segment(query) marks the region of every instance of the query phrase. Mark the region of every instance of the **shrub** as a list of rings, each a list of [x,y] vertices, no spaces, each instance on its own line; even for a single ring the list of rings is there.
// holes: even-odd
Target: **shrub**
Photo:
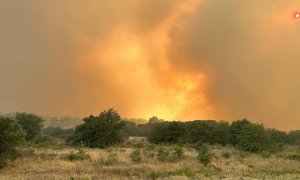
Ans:
[[[21,112],[23,113],[16,113],[16,115],[15,117],[18,122],[26,133],[26,137],[25,137],[27,141],[36,142],[36,140],[40,138],[42,135],[42,130],[44,121],[41,117],[34,114]]]
[[[291,154],[287,157],[292,160],[300,161],[300,154],[298,153],[293,153],[295,154]]]
[[[169,160],[169,151],[168,151],[163,148],[159,148],[158,151],[157,156],[158,160],[164,162],[168,160]]]
[[[172,161],[176,161],[184,158],[184,149],[183,148],[178,146],[179,147],[175,147],[174,149],[170,160]]]
[[[139,148],[140,149],[144,148],[144,144],[142,143],[137,143],[133,144],[134,149],[135,148]]]
[[[271,156],[271,152],[269,151],[263,151],[259,154],[264,158],[270,158]]]
[[[2,168],[6,165],[8,161],[17,159],[18,154],[15,148],[19,145],[24,141],[25,133],[22,128],[17,122],[16,120],[9,117],[0,116],[0,168]]]
[[[140,163],[142,160],[142,155],[141,150],[137,149],[131,152],[133,153],[130,154],[130,158],[132,162],[136,163]]]
[[[271,140],[271,139],[266,132],[264,127],[262,125],[258,124],[254,124],[245,119],[243,120],[239,120],[232,123],[230,127],[231,141],[232,144],[237,147],[243,150],[256,153],[266,150],[270,150],[270,151],[274,149],[274,145]]]
[[[223,152],[222,155],[223,158],[228,159],[232,156],[231,155],[229,152]]]
[[[74,136],[73,137],[72,141],[74,145],[83,145],[94,148],[98,147],[99,148],[104,148],[120,142],[121,142],[120,130],[124,127],[124,122],[122,121],[120,116],[117,111],[116,111],[111,108],[106,111],[102,112],[99,116],[92,116],[92,115],[88,117],[83,119],[84,123],[83,124],[76,127]]]
[[[113,153],[109,154],[109,155],[106,160],[102,159],[101,161],[103,162],[101,163],[107,166],[110,166],[115,164],[119,161],[118,160],[117,154]]]
[[[85,151],[81,149],[79,149],[78,152],[71,151],[71,152],[66,155],[66,159],[70,161],[86,160],[87,160],[91,158],[89,154]]]
[[[153,143],[160,144],[158,143],[173,144],[179,144],[186,143],[188,140],[188,132],[184,123],[182,122],[178,122],[174,121],[172,122],[167,122],[157,123],[153,124],[153,130],[151,134],[150,133],[149,141]]]
[[[198,159],[202,164],[206,166],[211,163],[213,155],[214,154],[210,153],[208,147],[203,145],[204,146],[201,146],[198,150],[198,157],[197,157]]]

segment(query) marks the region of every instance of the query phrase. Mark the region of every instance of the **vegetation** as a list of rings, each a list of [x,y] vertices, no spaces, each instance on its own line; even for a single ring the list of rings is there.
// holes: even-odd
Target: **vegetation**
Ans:
[[[25,137],[27,141],[31,141],[34,142],[38,140],[42,135],[43,124],[44,120],[41,117],[31,113],[26,113],[22,112],[24,113],[16,113],[15,117],[18,122],[26,133],[26,137]]]
[[[198,150],[198,157],[197,157],[200,162],[204,165],[206,166],[211,163],[213,155],[209,150],[207,146],[205,145],[201,145],[203,146],[199,146],[197,150]]]
[[[86,160],[90,159],[91,158],[89,154],[87,154],[87,152],[82,149],[78,149],[78,152],[71,151],[71,152],[67,154],[65,158],[70,161]]]
[[[93,179],[97,178],[106,179],[171,179],[175,177],[179,179],[189,178],[198,179],[203,179],[207,178],[218,179],[226,178],[231,179],[239,179],[248,178],[259,179],[263,177],[267,179],[279,178],[284,179],[297,179],[300,175],[299,152],[299,131],[293,131],[288,133],[273,129],[268,129],[260,124],[253,123],[245,119],[230,123],[223,121],[218,122],[210,120],[204,121],[197,120],[188,122],[164,121],[156,117],[150,118],[147,124],[139,124],[122,120],[118,112],[109,108],[98,116],[90,116],[83,119],[82,123],[74,128],[66,129],[60,127],[47,127],[41,131],[37,130],[43,127],[42,120],[33,114],[19,113],[14,116],[0,118],[0,136],[5,138],[0,138],[0,167],[15,159],[19,151],[21,155],[13,164],[19,164],[10,170],[9,166],[0,171],[0,179],[13,179],[10,174],[17,173],[17,177],[28,179],[42,178],[47,179],[62,179],[66,178],[75,179]],[[137,138],[133,141],[125,140],[131,136],[146,136],[148,140]],[[35,128],[30,129],[28,125],[31,120]],[[23,170],[30,166],[30,174]],[[25,138],[28,142],[20,146]],[[83,146],[85,150],[76,148]],[[29,132],[31,136],[26,136]]]
[[[17,121],[9,117],[0,116],[0,168],[3,168],[9,160],[15,160],[18,154],[16,148],[18,146],[23,142],[25,136],[25,132],[23,131],[21,126],[17,123]]]
[[[92,116],[92,115],[83,119],[84,123],[80,125],[75,128],[75,133],[72,140],[73,141],[73,145],[83,145],[89,147],[96,148],[96,147],[100,148],[104,148],[120,142],[121,142],[120,130],[124,127],[124,122],[122,121],[120,116],[117,111],[114,110],[110,108],[107,111],[101,112],[99,116]]]

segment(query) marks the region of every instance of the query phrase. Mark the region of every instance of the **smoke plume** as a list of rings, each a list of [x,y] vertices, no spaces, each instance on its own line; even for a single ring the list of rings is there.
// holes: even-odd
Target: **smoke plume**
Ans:
[[[109,1],[95,0],[86,1],[76,0],[72,1],[62,0],[41,1],[3,0],[0,4],[0,110],[4,112],[17,111],[26,111],[46,115],[68,115],[81,116],[95,114],[108,107],[115,107],[123,116],[147,118],[154,115],[170,120],[217,119],[233,120],[244,118],[263,123],[268,126],[286,130],[300,128],[298,108],[300,104],[298,75],[300,66],[299,39],[300,21],[292,16],[300,7],[300,3],[282,0],[249,1],[229,0],[214,1],[206,0],[113,0]]]

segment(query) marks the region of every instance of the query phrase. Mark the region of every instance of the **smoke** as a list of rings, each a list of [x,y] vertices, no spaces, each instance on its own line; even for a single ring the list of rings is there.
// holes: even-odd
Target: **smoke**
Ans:
[[[157,0],[145,1],[137,0],[85,1],[75,0],[71,2],[65,0],[37,1],[5,0],[0,2],[0,81],[1,87],[0,100],[0,110],[5,112],[14,111],[28,111],[46,115],[81,115],[94,114],[108,107],[114,107],[127,117],[140,117],[147,118],[153,114],[166,119],[219,119],[234,120],[240,118],[248,118],[253,121],[262,122],[268,126],[283,129],[294,129],[299,117],[297,110],[300,104],[300,96],[297,95],[300,85],[297,80],[299,69],[299,22],[290,17],[300,4],[281,0],[275,2],[270,0],[263,1],[255,0],[247,2],[235,0],[224,1],[194,0]]]

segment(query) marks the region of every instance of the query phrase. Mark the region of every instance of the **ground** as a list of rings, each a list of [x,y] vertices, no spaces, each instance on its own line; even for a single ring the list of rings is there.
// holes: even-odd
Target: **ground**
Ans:
[[[284,151],[270,156],[272,157],[264,157],[260,154],[251,154],[237,150],[228,146],[208,146],[213,155],[212,162],[206,166],[202,165],[197,158],[197,151],[191,147],[183,147],[183,157],[177,157],[175,153],[176,146],[161,146],[144,143],[131,143],[103,149],[84,149],[85,154],[82,160],[76,160],[76,153],[74,159],[70,152],[78,152],[78,149],[66,147],[62,148],[52,148],[28,147],[20,149],[22,157],[11,163],[5,168],[0,171],[0,180],[27,179],[41,179],[45,180],[50,179],[81,179],[85,180],[92,179],[103,179],[107,180],[114,179],[202,179],[280,179],[284,180],[289,179],[300,179],[300,162],[296,160],[292,160],[288,159],[288,155],[298,151],[297,147],[289,147]],[[170,158],[164,161],[158,157],[157,152],[162,148],[169,152]],[[141,152],[136,154],[132,155],[133,151]],[[85,157],[87,153],[91,157]]]

